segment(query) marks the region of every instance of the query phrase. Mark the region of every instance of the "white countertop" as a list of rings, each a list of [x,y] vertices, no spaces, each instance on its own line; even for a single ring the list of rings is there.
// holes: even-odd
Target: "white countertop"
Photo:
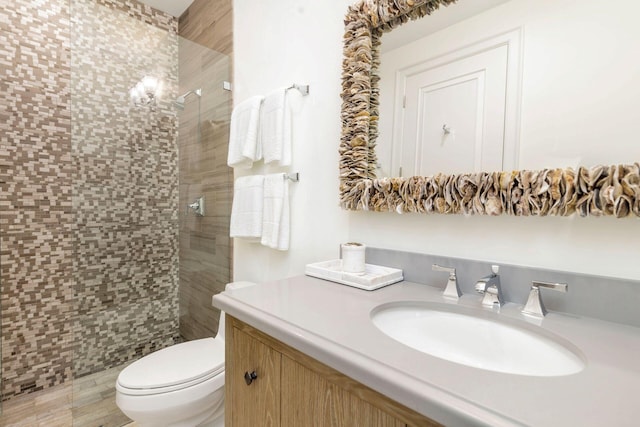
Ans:
[[[478,295],[465,295],[456,303],[441,297],[442,288],[407,282],[402,282],[374,291],[365,291],[306,276],[290,278],[224,292],[212,298],[214,306],[402,404],[445,425],[456,426],[610,426],[637,426],[640,422],[640,328],[559,313],[550,313],[539,323],[542,328],[575,346],[586,361],[585,369],[573,375],[550,377],[535,377],[493,372],[454,363],[419,352],[390,338],[373,325],[369,314],[376,307],[385,303],[403,301],[421,301],[480,308]],[[520,314],[518,305],[506,304],[497,315],[507,317],[510,322],[526,322],[526,317]]]

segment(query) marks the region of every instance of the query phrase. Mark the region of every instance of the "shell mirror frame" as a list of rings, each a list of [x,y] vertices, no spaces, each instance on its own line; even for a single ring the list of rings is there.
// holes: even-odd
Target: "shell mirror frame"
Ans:
[[[381,35],[409,21],[426,17],[441,7],[453,4],[457,0],[360,0],[348,8],[345,18],[342,75],[341,110],[342,128],[339,152],[340,204],[343,209],[404,213],[408,212],[475,215],[554,216],[589,216],[640,217],[640,163],[541,169],[535,170],[492,171],[448,174],[440,173],[430,176],[394,177],[376,177],[376,140],[378,136]]]

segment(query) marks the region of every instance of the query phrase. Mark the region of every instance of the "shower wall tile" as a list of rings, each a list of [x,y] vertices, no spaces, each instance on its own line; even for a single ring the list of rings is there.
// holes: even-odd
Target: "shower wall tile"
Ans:
[[[104,369],[173,343],[178,337],[177,263],[177,123],[170,102],[177,92],[177,19],[132,0],[55,0],[40,2],[17,0],[3,3],[0,9],[0,287],[2,399],[54,386],[77,376]],[[166,85],[155,111],[130,109],[128,90],[147,73],[161,77]]]
[[[157,349],[173,344],[178,338],[178,181],[177,118],[171,103],[177,95],[178,63],[178,43],[175,20],[156,19],[166,16],[133,1],[71,0],[72,23],[71,104],[74,115],[71,135],[75,176],[73,182],[76,256],[74,261],[75,303],[74,376],[78,377],[120,365]],[[129,90],[145,76],[153,76],[162,80],[162,90],[155,107],[137,107],[130,104]]]
[[[229,122],[232,104],[231,93],[222,89],[223,80],[229,81],[231,76],[232,0],[196,0],[180,19],[180,66],[179,71],[180,93],[197,88],[203,89],[199,105],[195,97],[188,98],[179,120],[179,165],[180,185],[179,206],[184,207],[202,195],[205,199],[205,217],[199,217],[180,209],[180,281],[180,333],[187,339],[195,339],[214,335],[218,328],[219,311],[211,305],[212,296],[224,290],[224,286],[232,280],[231,261],[231,240],[229,236],[229,226],[233,181],[233,172],[226,164],[229,133]]]
[[[81,377],[95,371],[95,365],[101,366],[99,370],[120,365],[125,361],[138,358],[156,350],[172,345],[178,341],[178,337],[175,333],[177,326],[177,311],[167,310],[165,299],[155,300],[146,299],[142,305],[138,301],[109,308],[105,307],[89,316],[81,316],[78,320],[79,328],[87,334],[82,350],[83,360],[76,360],[74,367],[74,377]],[[126,341],[127,346],[117,345]],[[153,324],[147,320],[153,318]],[[154,339],[147,339],[150,335]],[[177,296],[174,291],[173,296]]]
[[[69,59],[69,10],[67,0],[50,0],[45,8],[38,2],[19,0],[4,3],[0,11],[0,301],[2,348],[1,371],[3,400],[25,392],[36,391],[62,383],[71,375],[71,344],[72,276],[71,271],[73,248],[72,241],[73,219],[71,211],[71,188],[72,170],[70,150]]]
[[[124,13],[130,17],[136,19],[137,21],[152,25],[160,29],[170,31],[174,33],[177,32],[177,22],[176,18],[161,11],[155,9],[143,3],[133,0],[94,0],[97,4],[117,10]]]
[[[190,6],[182,15],[179,19],[179,34],[186,39],[197,43],[214,51],[230,56],[233,51],[233,33],[232,0],[194,0]]]

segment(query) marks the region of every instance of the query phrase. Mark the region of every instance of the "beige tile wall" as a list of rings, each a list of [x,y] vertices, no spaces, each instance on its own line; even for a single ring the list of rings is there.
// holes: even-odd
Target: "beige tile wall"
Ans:
[[[71,68],[72,152],[74,164],[73,197],[75,257],[73,270],[76,294],[74,309],[74,376],[78,377],[113,367],[174,343],[178,336],[178,224],[177,209],[178,197],[177,116],[172,103],[177,95],[178,61],[178,44],[176,20],[151,25],[133,13],[139,10],[130,2],[71,0],[72,29],[71,34]],[[146,75],[161,79],[162,91],[155,106],[131,106],[129,90]],[[156,12],[151,17],[164,16]]]
[[[19,0],[2,3],[0,10],[0,289],[2,349],[2,399],[59,385],[70,378],[75,361],[76,376],[106,368],[172,343],[177,336],[177,169],[176,120],[168,105],[177,90],[177,20],[131,0],[54,0],[41,2]],[[149,72],[165,73],[167,99],[155,112],[129,111],[128,94],[129,86]]]
[[[222,82],[231,78],[232,0],[196,0],[180,19],[179,25],[180,43],[180,69],[179,73],[180,93],[199,88],[203,91],[198,114],[198,100],[194,97],[188,98],[184,111],[179,115],[180,208],[180,333],[188,340],[214,335],[217,330],[219,311],[211,306],[211,297],[224,289],[225,284],[231,281],[231,240],[229,236],[229,226],[233,181],[233,172],[226,164],[230,118],[232,103],[231,92],[222,90]],[[205,196],[206,213],[204,217],[198,217],[186,211],[186,206],[200,196]]]
[[[6,399],[22,393],[32,392],[62,383],[71,376],[71,317],[73,290],[72,263],[73,248],[72,181],[73,169],[69,134],[71,116],[69,90],[70,73],[69,30],[69,8],[66,0],[50,0],[45,9],[40,3],[26,0],[2,3],[0,10],[0,303],[2,342],[2,398]]]

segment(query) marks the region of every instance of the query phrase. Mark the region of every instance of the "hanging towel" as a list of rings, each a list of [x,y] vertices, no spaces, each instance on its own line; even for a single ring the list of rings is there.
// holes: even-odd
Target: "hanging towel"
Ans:
[[[283,173],[265,175],[264,182],[264,205],[262,225],[262,234],[261,243],[266,246],[283,251],[288,250],[289,246],[290,224],[288,181]]]
[[[285,88],[281,88],[265,96],[261,112],[260,135],[263,155],[265,163],[277,162],[281,166],[287,166],[291,164],[291,114],[288,99],[288,90]]]
[[[254,96],[242,102],[235,107],[232,113],[230,125],[230,132],[228,158],[227,162],[230,167],[239,168],[251,168],[254,161],[260,160],[262,156],[261,146],[258,139],[259,133],[259,126],[261,106],[264,99],[262,96]]]
[[[230,237],[242,238],[259,242],[262,235],[264,184],[264,175],[253,175],[241,177],[236,179],[234,185],[234,192],[230,225]]]

